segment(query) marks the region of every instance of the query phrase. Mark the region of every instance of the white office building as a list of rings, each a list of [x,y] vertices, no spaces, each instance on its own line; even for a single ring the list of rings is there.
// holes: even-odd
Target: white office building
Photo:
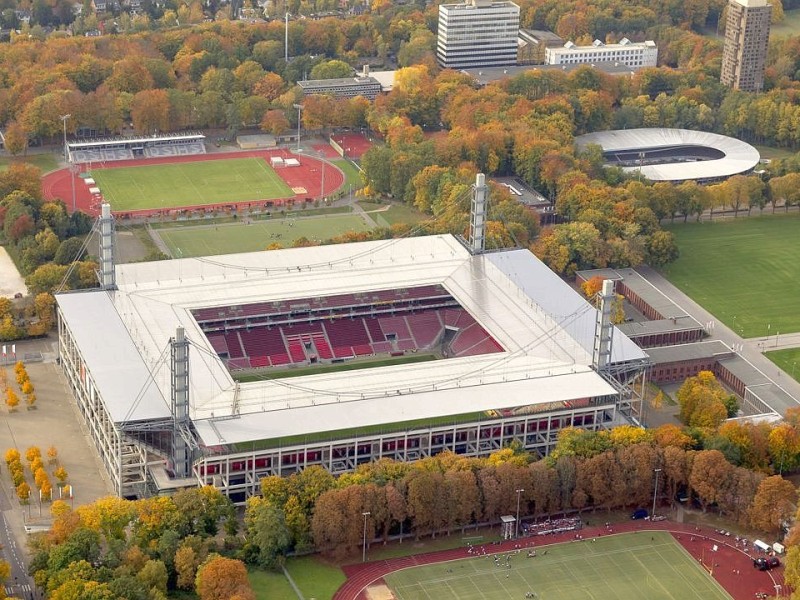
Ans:
[[[516,65],[517,55],[520,7],[509,1],[469,0],[464,3],[439,5],[437,59],[442,67],[456,69],[482,67]]]
[[[548,47],[545,51],[545,60],[547,64],[554,65],[594,64],[602,62],[610,62],[622,64],[632,67],[653,67],[657,66],[658,49],[654,41],[647,41],[640,43],[634,43],[624,37],[618,44],[606,44],[598,40],[588,46],[577,46],[572,42],[568,42],[562,47]]]

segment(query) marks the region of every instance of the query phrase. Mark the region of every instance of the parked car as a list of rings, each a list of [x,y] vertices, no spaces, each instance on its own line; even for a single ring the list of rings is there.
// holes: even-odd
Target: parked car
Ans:
[[[754,559],[753,564],[755,568],[761,571],[766,571],[775,568],[779,567],[781,565],[780,560],[776,557],[773,556],[769,557],[761,557]]]
[[[649,515],[648,510],[643,508],[639,508],[632,513],[631,518],[633,520],[646,519]]]

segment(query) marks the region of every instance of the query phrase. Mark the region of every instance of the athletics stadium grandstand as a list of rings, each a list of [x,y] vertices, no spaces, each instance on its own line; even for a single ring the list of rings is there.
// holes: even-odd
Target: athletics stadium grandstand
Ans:
[[[205,154],[206,150],[204,142],[205,136],[200,133],[185,133],[135,137],[124,137],[81,140],[67,143],[69,162],[74,163],[98,163],[141,158],[157,158]]]
[[[580,150],[591,144],[601,146],[607,166],[617,166],[627,173],[641,176],[652,181],[678,181],[695,180],[702,183],[721,180],[734,175],[750,172],[759,163],[760,154],[753,146],[737,139],[717,134],[683,129],[643,128],[637,129],[602,131],[579,136],[574,140]]]
[[[469,456],[484,456],[514,441],[544,456],[564,427],[576,426],[596,429],[639,420],[641,379],[648,362],[645,353],[609,323],[609,309],[598,312],[525,248],[482,252],[482,234],[467,241],[443,235],[121,265],[113,265],[113,219],[107,204],[101,221],[101,289],[57,294],[60,361],[81,413],[119,495],[142,496],[189,485],[212,484],[239,503],[258,491],[262,476],[289,474],[310,465],[321,465],[336,475],[382,457],[409,461],[449,450]]]

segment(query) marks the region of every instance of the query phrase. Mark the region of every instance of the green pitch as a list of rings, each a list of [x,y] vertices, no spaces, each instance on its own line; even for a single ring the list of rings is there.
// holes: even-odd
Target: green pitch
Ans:
[[[545,556],[541,547],[534,558],[527,558],[525,550],[510,556],[510,569],[506,568],[503,556],[496,567],[493,558],[479,557],[398,571],[383,578],[399,600],[489,600],[524,599],[529,592],[535,594],[536,600],[640,600],[691,600],[730,600],[730,596],[667,532],[647,533],[598,537],[596,542],[584,541],[549,546]]]
[[[795,379],[800,382],[800,348],[791,348],[787,349],[766,352],[765,355],[768,358],[785,372]]]
[[[239,222],[233,224],[217,225],[180,226],[173,228],[161,228],[155,231],[168,248],[173,257],[191,257],[266,250],[270,244],[277,243],[284,247],[291,247],[295,240],[304,237],[313,241],[322,241],[349,231],[365,231],[369,228],[361,216],[353,214],[304,217],[299,213],[297,217],[276,217],[271,220],[255,221],[250,224]]]
[[[674,284],[730,327],[734,329],[744,337],[755,337],[800,331],[800,311],[792,309],[800,296],[800,262],[797,258],[800,236],[800,214],[731,219],[721,222],[707,222],[677,225],[669,228],[675,235],[681,256],[677,261],[665,269],[665,274]]]
[[[292,190],[262,158],[250,157],[241,159],[207,160],[194,162],[100,169],[93,170],[91,174],[104,197],[116,211],[156,208],[168,208],[229,202],[239,202],[294,197]]]

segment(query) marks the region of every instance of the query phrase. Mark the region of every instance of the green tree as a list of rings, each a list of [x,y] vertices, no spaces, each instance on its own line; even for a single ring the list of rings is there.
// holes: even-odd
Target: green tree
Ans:
[[[136,574],[136,578],[144,584],[147,589],[152,590],[156,590],[166,595],[167,591],[168,575],[167,569],[164,563],[160,560],[148,560],[140,571]]]
[[[312,68],[310,75],[310,79],[326,79],[345,78],[351,76],[353,72],[352,66],[342,61],[335,59],[319,63]]]
[[[248,499],[245,518],[249,541],[258,549],[258,560],[260,565],[268,568],[272,568],[281,563],[285,552],[289,547],[291,540],[283,511],[272,504],[258,497]]]

